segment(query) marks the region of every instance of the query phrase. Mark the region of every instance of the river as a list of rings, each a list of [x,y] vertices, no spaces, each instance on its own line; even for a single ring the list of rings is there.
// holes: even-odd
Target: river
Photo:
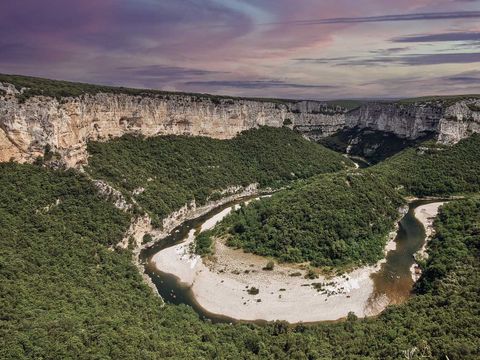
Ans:
[[[417,206],[436,201],[415,201],[410,204],[408,213],[401,219],[395,240],[397,248],[388,252],[385,262],[376,270],[371,273],[369,281],[373,282],[372,290],[369,294],[369,301],[375,306],[380,307],[379,312],[388,304],[400,304],[409,298],[414,284],[410,269],[414,261],[413,256],[422,246],[425,240],[425,230],[421,223],[415,218],[414,210]],[[169,273],[167,268],[159,270],[152,259],[155,254],[184,242],[192,229],[198,229],[203,224],[225,210],[245,201],[251,200],[251,198],[244,198],[217,208],[205,215],[193,220],[188,221],[175,229],[169,236],[155,244],[153,247],[143,250],[140,257],[145,266],[145,272],[152,279],[160,294],[166,302],[174,304],[185,304],[190,306],[202,317],[215,322],[236,322],[233,318],[210,313],[197,303],[191,287],[182,285],[177,277]],[[258,323],[263,321],[254,321]]]

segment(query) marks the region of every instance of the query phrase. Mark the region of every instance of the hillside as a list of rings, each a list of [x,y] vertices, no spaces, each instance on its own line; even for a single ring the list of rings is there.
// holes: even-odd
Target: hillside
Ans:
[[[348,266],[374,263],[383,256],[382,250],[385,245],[388,232],[392,229],[398,214],[398,209],[403,203],[401,196],[446,196],[478,192],[480,188],[480,136],[474,135],[453,146],[445,146],[429,141],[416,148],[410,148],[382,163],[370,168],[345,174],[321,175],[308,180],[292,189],[251,204],[233,213],[211,232],[200,237],[205,247],[213,242],[208,237],[226,238],[227,245],[260,255],[274,257],[282,261],[301,263],[308,260],[313,266]]]
[[[387,236],[399,214],[399,208],[405,203],[390,185],[374,175],[356,172],[327,175],[323,175],[307,180],[305,184],[300,184],[292,189],[275,194],[270,198],[264,199],[243,207],[230,215],[208,235],[215,237],[226,237],[227,244],[259,255],[275,257],[282,261],[301,263],[307,261],[314,266],[326,266],[345,267],[372,264],[382,258]]]
[[[312,140],[318,140],[335,134],[341,137],[342,131],[352,129],[377,131],[410,142],[430,136],[442,143],[454,143],[480,130],[480,100],[475,96],[457,96],[445,101],[388,102],[376,101],[365,102],[344,100],[334,101],[286,100],[231,97],[115,87],[0,74],[0,161],[33,162],[49,149],[56,154],[56,166],[80,168],[88,163],[87,143],[91,141],[106,141],[126,135],[144,136],[175,135],[204,136],[220,139],[232,138],[242,131],[262,126],[281,127],[285,125],[295,129]],[[355,138],[346,140],[356,143]]]
[[[44,96],[59,99],[70,97],[77,97],[85,95],[95,95],[100,93],[115,94],[122,94],[135,96],[152,97],[164,97],[181,95],[202,98],[207,98],[218,101],[223,100],[245,100],[284,103],[299,102],[302,100],[267,98],[237,97],[216,95],[200,93],[195,93],[177,92],[148,89],[131,88],[118,86],[112,86],[50,79],[20,75],[0,74],[0,82],[6,83],[14,85],[17,90],[25,89],[22,93],[17,95],[18,99],[23,102],[32,97],[37,96]],[[328,103],[332,108],[345,105],[345,108],[350,109],[358,106],[358,102],[345,100],[343,101],[329,101]]]
[[[377,131],[367,128],[354,127],[354,128],[343,129],[335,134],[322,138],[318,142],[327,147],[338,152],[347,153],[351,156],[358,156],[365,159],[372,164],[378,163],[410,147],[414,147],[423,142],[434,137],[434,133],[427,132],[426,134],[415,139],[409,139],[397,136],[392,132]]]
[[[480,135],[476,134],[452,146],[446,146],[430,141],[422,144],[415,148],[410,148],[371,168],[367,171],[381,175],[393,183],[398,187],[402,187],[404,194],[418,196],[443,196],[461,193],[476,192],[480,191]]]
[[[317,266],[343,269],[375,262],[382,257],[387,234],[392,228],[405,195],[446,195],[479,192],[479,136],[473,136],[449,147],[431,141],[400,153],[384,162],[365,170],[353,170],[350,160],[303,138],[283,125],[291,126],[316,139],[332,133],[346,125],[396,134],[410,142],[429,131],[445,142],[455,142],[478,131],[478,102],[469,97],[443,103],[350,104],[351,112],[317,102],[282,102],[147,91],[11,77],[0,80],[0,160],[28,161],[36,164],[0,163],[0,309],[0,359],[112,358],[116,359],[199,358],[245,359],[402,358],[405,352],[416,348],[418,356],[457,359],[477,359],[480,322],[478,314],[480,200],[475,197],[450,203],[442,209],[421,278],[415,289],[415,296],[403,305],[390,307],[376,318],[361,320],[351,313],[346,321],[308,325],[277,322],[260,326],[253,324],[214,324],[200,319],[190,307],[166,304],[146,285],[132,261],[132,251],[115,247],[139,211],[147,211],[159,228],[165,216],[194,199],[199,204],[220,198],[223,190],[258,182],[263,189],[288,185],[288,189],[233,213],[213,232],[213,236],[226,236],[230,245],[289,262],[308,261]],[[129,212],[119,211],[92,183],[92,178],[105,180],[140,206]],[[76,167],[86,172],[47,169],[43,164],[53,167]],[[211,232],[204,238],[207,249],[211,244]],[[25,85],[31,90],[19,91]]]
[[[72,172],[50,171],[32,165],[0,164],[0,184],[2,188],[0,206],[0,278],[2,315],[0,319],[0,358],[5,359],[112,358],[117,359],[148,358],[152,359],[171,358],[273,359],[338,358],[402,358],[404,351],[417,347],[420,354],[434,358],[475,359],[479,356],[478,342],[480,325],[478,314],[479,301],[478,294],[480,267],[477,253],[479,244],[480,200],[454,202],[446,206],[436,224],[437,234],[429,249],[430,257],[415,297],[404,305],[390,308],[376,319],[358,320],[352,314],[346,322],[290,326],[280,322],[263,326],[240,324],[213,324],[199,319],[192,309],[184,306],[162,305],[161,301],[143,282],[135,267],[130,262],[131,255],[128,251],[108,250],[109,244],[115,243],[127,226],[128,217],[97,196],[93,188],[85,178]]]
[[[320,173],[335,172],[353,166],[352,162],[343,156],[305,139],[297,133],[287,128],[263,128],[249,130],[230,140],[218,140],[205,137],[165,136],[142,139],[128,136],[106,142],[89,143],[88,149],[90,156],[87,172],[94,178],[104,180],[123,192],[129,198],[133,196],[140,206],[148,212],[158,227],[165,216],[194,200],[197,205],[203,204],[209,199],[216,200],[222,197],[222,192],[230,187],[244,186],[257,183],[263,188],[270,187],[274,188],[284,185],[290,181],[307,178]]]

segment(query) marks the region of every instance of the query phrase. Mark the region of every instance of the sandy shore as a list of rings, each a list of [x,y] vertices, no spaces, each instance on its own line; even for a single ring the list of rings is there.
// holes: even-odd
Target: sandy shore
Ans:
[[[414,213],[416,218],[421,222],[425,229],[426,237],[426,241],[421,250],[419,255],[426,256],[426,249],[427,243],[434,233],[433,223],[437,215],[438,215],[439,209],[446,202],[436,202],[428,204],[419,206],[415,209]]]
[[[415,258],[426,258],[428,255],[426,251],[428,240],[431,239],[434,234],[433,222],[438,214],[440,207],[446,202],[437,202],[418,206],[414,211],[415,217],[421,222],[425,229],[425,235],[426,237],[425,242],[421,249],[415,254]],[[416,281],[418,280],[421,274],[420,269],[416,263],[411,266],[412,278]]]
[[[152,260],[157,268],[175,275],[187,286],[191,287],[193,293],[198,304],[210,313],[219,314],[240,320],[284,320],[291,323],[336,320],[347,316],[351,311],[360,317],[378,314],[388,305],[388,301],[378,299],[371,301],[374,285],[370,275],[378,271],[383,260],[374,266],[360,268],[342,276],[330,278],[321,277],[311,280],[304,277],[306,271],[299,266],[276,264],[273,271],[262,270],[267,262],[265,258],[227,247],[221,241],[217,241],[214,259],[205,260],[191,252],[190,247],[196,237],[192,229],[186,241],[181,244],[165,249],[153,256]],[[205,222],[200,229],[205,230],[213,227],[227,215],[233,208],[228,208]],[[392,232],[386,248],[386,252],[395,248],[395,232]],[[251,294],[247,291],[253,287],[259,290],[258,294]],[[318,287],[322,284],[319,292],[314,285]],[[301,276],[291,276],[296,273]]]

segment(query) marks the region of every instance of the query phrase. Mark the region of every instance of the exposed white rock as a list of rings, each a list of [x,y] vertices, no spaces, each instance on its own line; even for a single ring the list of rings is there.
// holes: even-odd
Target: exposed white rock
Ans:
[[[348,113],[346,117],[346,126],[351,128],[355,127],[366,128],[393,133],[402,138],[415,139],[428,133],[435,132],[439,120],[443,114],[443,107],[440,105],[425,106],[412,104],[406,105],[395,103],[374,103],[366,104],[355,110]]]
[[[301,125],[306,132],[309,128],[324,127],[329,135],[344,126],[342,111],[336,115],[325,115],[325,103],[311,101],[295,102],[275,102],[240,99],[214,98],[185,95],[134,96],[123,94],[107,94],[103,93],[59,100],[41,96],[31,97],[22,104],[12,95],[16,90],[10,84],[0,84],[4,88],[9,93],[0,97],[0,161],[7,161],[11,159],[21,162],[28,162],[43,154],[46,145],[50,144],[52,151],[58,152],[67,167],[78,167],[88,162],[86,147],[88,140],[102,141],[128,134],[140,134],[144,136],[152,136],[166,134],[207,136],[222,139],[232,138],[241,131],[264,125],[275,127],[282,127],[285,119],[290,119],[293,125]]]
[[[473,99],[459,101],[447,107],[442,101],[409,104],[393,103],[368,103],[355,110],[348,112],[341,108],[332,108],[319,101],[259,101],[246,99],[214,98],[183,94],[148,96],[134,96],[123,94],[109,94],[103,93],[59,100],[42,96],[35,96],[22,103],[14,96],[20,92],[13,85],[0,83],[0,133],[0,161],[30,162],[43,154],[47,143],[67,167],[80,167],[88,162],[87,142],[91,140],[102,141],[128,134],[151,136],[166,134],[207,136],[222,139],[232,138],[241,131],[260,126],[282,127],[284,123],[302,132],[306,137],[314,140],[330,135],[345,127],[358,127],[394,133],[400,137],[415,139],[426,134],[435,134],[441,143],[454,143],[474,132],[480,132],[480,100]]]
[[[441,100],[429,102],[408,104],[375,102],[364,104],[359,108],[346,114],[345,123],[347,128],[365,128],[392,133],[402,138],[416,139],[429,134],[434,134],[439,142],[446,144],[453,144],[475,133],[480,132],[480,100],[473,98],[455,102],[451,105],[447,105]]]
[[[447,108],[445,112],[445,116],[439,121],[439,142],[450,144],[455,143],[469,136],[473,133],[480,133],[480,100],[475,100],[473,101],[464,101],[458,102]]]
[[[135,189],[132,191],[132,193],[134,196],[142,194],[145,190],[145,188],[144,187],[140,187]]]
[[[104,181],[100,180],[92,180],[93,184],[99,191],[101,195],[111,200],[115,207],[121,210],[126,211],[130,210],[132,208],[132,204],[128,203],[122,193],[111,186]]]

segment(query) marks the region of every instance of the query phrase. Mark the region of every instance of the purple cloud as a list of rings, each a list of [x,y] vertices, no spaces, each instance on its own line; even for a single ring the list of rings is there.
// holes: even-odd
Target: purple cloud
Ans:
[[[296,61],[320,64],[330,64],[340,66],[370,66],[391,64],[417,66],[422,65],[456,64],[464,64],[480,62],[480,52],[474,52],[472,53],[443,53],[421,54],[412,54],[397,56],[379,56],[371,58],[359,57],[351,56],[353,57],[323,58],[303,58],[295,59]]]
[[[480,41],[480,32],[451,32],[447,33],[432,34],[422,35],[411,35],[403,37],[398,37],[391,40],[392,42],[403,43],[428,42],[437,42],[460,41]]]
[[[480,71],[471,71],[469,72],[465,72],[457,74],[452,76],[444,77],[445,80],[448,81],[466,84],[478,84],[480,81]]]
[[[314,0],[178,0],[172,1],[150,0],[4,0],[0,5],[0,71],[69,80],[136,87],[150,87],[170,90],[227,93],[234,95],[276,96],[318,98],[338,96],[373,96],[358,86],[366,80],[355,66],[378,66],[375,79],[379,81],[393,76],[390,68],[409,66],[419,65],[464,64],[467,71],[478,61],[478,34],[476,24],[480,15],[477,1],[404,0],[398,1],[371,0],[364,2],[353,0],[322,1]],[[397,45],[429,41],[465,41],[452,44],[444,43],[444,54],[436,54],[424,45],[426,54],[406,54],[414,49]],[[314,25],[322,24],[321,31],[314,31],[306,25]],[[409,21],[408,27],[396,26],[403,21]],[[371,92],[383,93],[380,85]],[[305,59],[297,62],[289,61],[296,57]],[[445,67],[446,75],[452,72],[451,67]],[[330,64],[344,66],[332,70]],[[453,33],[451,29],[470,29]],[[389,72],[381,73],[388,64]],[[355,55],[355,51],[364,54],[368,56]]]
[[[455,12],[445,12],[423,13],[399,14],[375,16],[357,17],[326,18],[322,19],[300,20],[281,23],[283,24],[304,25],[316,25],[341,24],[383,22],[415,21],[441,20],[462,19],[469,19],[480,18],[480,11],[457,11]]]
[[[165,78],[172,78],[179,79],[194,76],[208,76],[222,74],[228,74],[228,72],[216,71],[212,71],[193,68],[177,67],[173,66],[159,65],[149,65],[147,66],[130,66],[118,67],[117,70],[123,74],[129,75],[133,77],[137,76],[142,77]]]
[[[174,2],[136,2],[123,0],[119,1],[108,0],[104,1],[84,0],[80,1],[56,0],[19,0],[14,2],[8,1],[0,2],[0,30],[3,38],[30,46],[37,45],[47,52],[54,48],[71,49],[79,52],[85,48],[89,50],[131,52],[156,53],[161,49],[166,56],[179,51],[186,53],[190,50],[196,50],[200,47],[220,45],[248,32],[251,22],[249,18],[212,1],[204,1],[178,0]],[[216,25],[223,25],[220,29],[211,30]]]

